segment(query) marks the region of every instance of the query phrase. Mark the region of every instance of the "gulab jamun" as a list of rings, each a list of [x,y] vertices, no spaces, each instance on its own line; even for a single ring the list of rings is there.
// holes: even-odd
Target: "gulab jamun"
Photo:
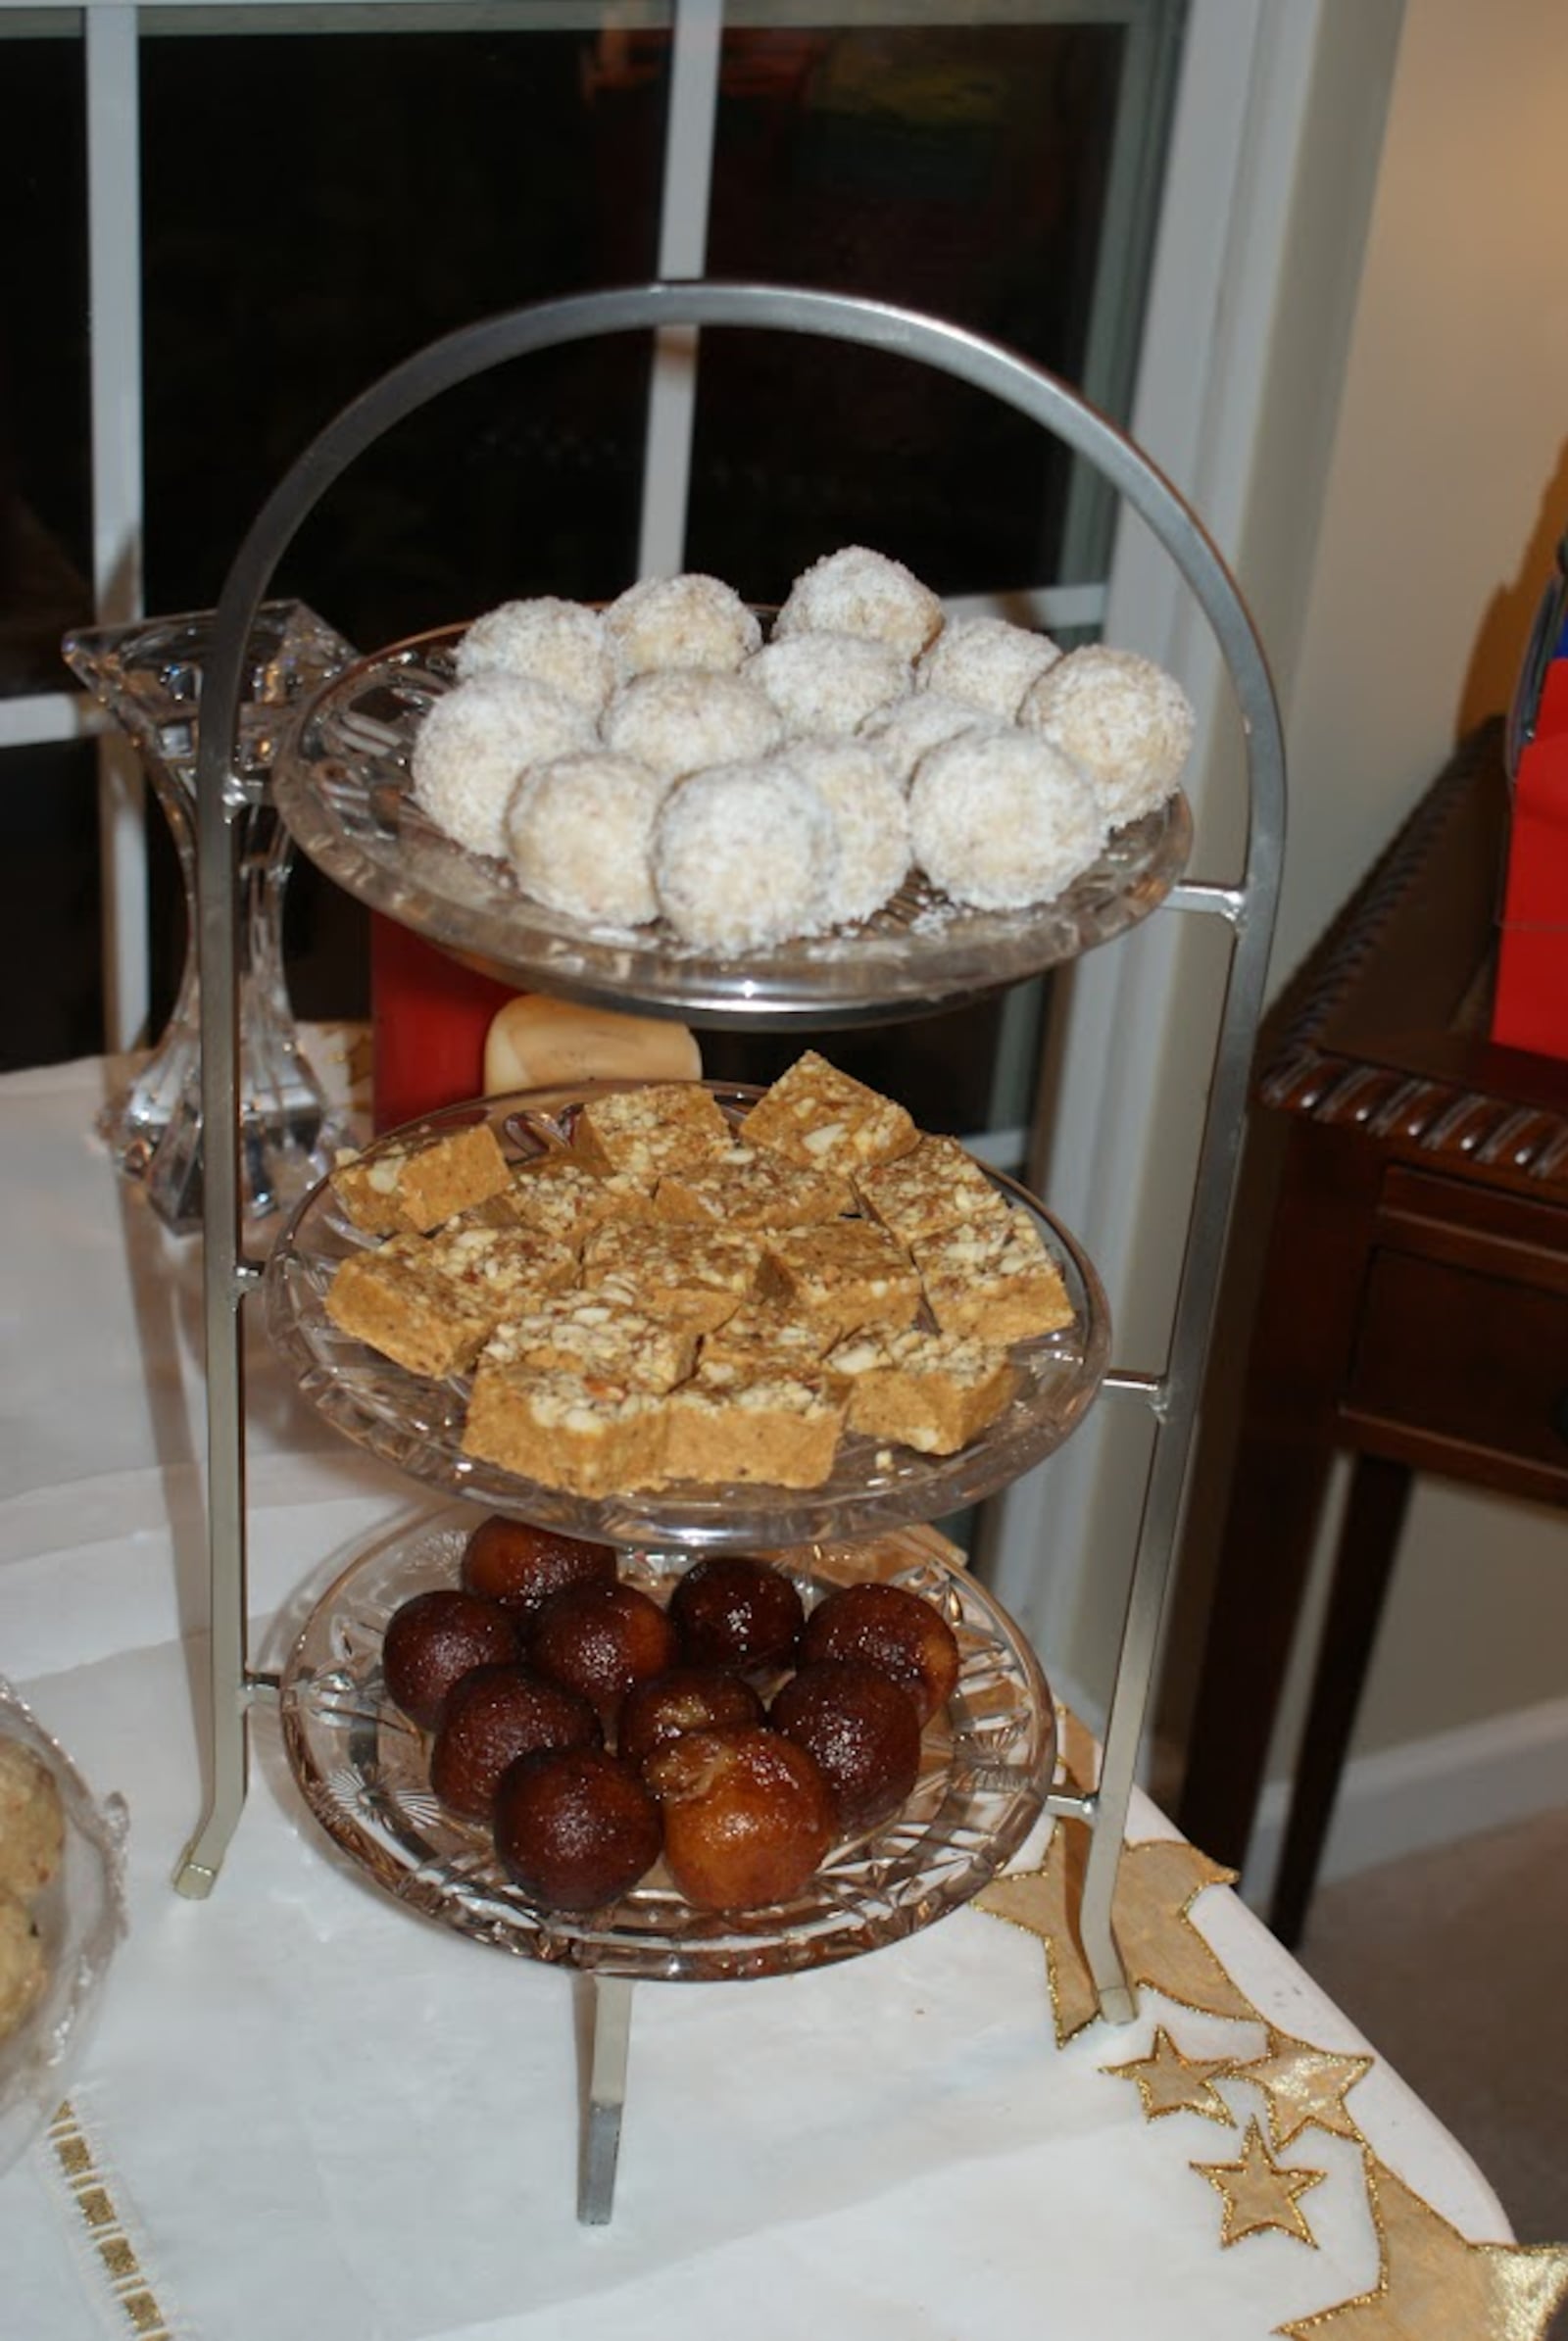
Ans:
[[[676,1582],[669,1597],[669,1616],[679,1635],[683,1658],[691,1662],[748,1668],[787,1667],[795,1658],[805,1620],[804,1604],[795,1583],[774,1565],[746,1555],[715,1555],[697,1560]]]
[[[626,1695],[618,1717],[616,1739],[618,1751],[638,1764],[670,1739],[693,1730],[760,1725],[765,1719],[761,1696],[741,1675],[713,1667],[678,1666],[633,1686]]]
[[[834,1589],[814,1608],[808,1619],[802,1640],[803,1663],[830,1658],[862,1660],[892,1678],[912,1698],[922,1727],[947,1703],[957,1682],[961,1657],[952,1627],[931,1602],[906,1588],[884,1582],[866,1581]]]
[[[535,1671],[588,1698],[609,1728],[632,1684],[664,1672],[678,1657],[675,1631],[662,1608],[648,1594],[632,1585],[617,1582],[575,1585],[553,1596],[540,1613],[528,1642],[529,1663]]]
[[[570,1585],[586,1582],[612,1582],[617,1574],[614,1547],[574,1537],[499,1514],[483,1520],[467,1538],[459,1572],[464,1589],[500,1603],[525,1623],[535,1617],[548,1599]]]
[[[548,1908],[572,1912],[598,1909],[635,1886],[659,1857],[662,1831],[660,1806],[631,1765],[605,1750],[587,1747],[537,1752],[517,1758],[502,1776],[492,1812],[496,1851],[509,1876],[530,1899]]]
[[[484,1665],[461,1677],[446,1697],[430,1753],[430,1780],[435,1793],[451,1810],[475,1819],[489,1819],[501,1776],[517,1757],[545,1749],[603,1744],[602,1727],[594,1707],[581,1695],[535,1676],[518,1664]]]
[[[388,1695],[412,1721],[427,1731],[436,1728],[448,1692],[463,1676],[479,1666],[509,1662],[518,1655],[513,1620],[499,1606],[458,1588],[437,1588],[414,1595],[400,1605],[389,1620],[383,1640],[382,1673]]]
[[[662,1808],[665,1861],[679,1890],[697,1908],[741,1911],[787,1900],[807,1882],[828,1850],[834,1835],[834,1808],[828,1785],[814,1760],[795,1742],[766,1727],[685,1732],[659,1749],[646,1762],[642,1775]]]
[[[768,1715],[773,1727],[808,1752],[820,1768],[833,1798],[840,1835],[869,1830],[906,1803],[919,1775],[922,1731],[911,1698],[887,1675],[859,1659],[825,1659],[806,1664],[776,1694]]]

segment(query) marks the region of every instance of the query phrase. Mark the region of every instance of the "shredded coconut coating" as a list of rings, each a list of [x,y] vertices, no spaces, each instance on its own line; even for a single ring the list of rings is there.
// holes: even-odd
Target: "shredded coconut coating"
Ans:
[[[604,615],[605,630],[622,680],[652,669],[696,667],[728,672],[738,669],[761,642],[760,622],[729,584],[710,575],[695,572],[642,580],[611,603]]]
[[[609,751],[585,751],[530,769],[515,791],[507,819],[508,840],[518,884],[535,900],[576,918],[631,928],[656,919],[659,907],[650,866],[653,821],[669,784],[647,765]]]
[[[678,937],[710,950],[760,949],[820,929],[825,924],[836,852],[833,817],[818,791],[780,758],[724,764],[688,776],[673,787],[656,821],[653,853],[654,878],[662,909]]]
[[[1013,908],[1048,900],[1057,894],[1095,858],[1104,834],[1105,821],[1087,776],[1043,739],[1019,730],[959,736],[929,754],[918,769],[908,798],[912,853],[929,878],[953,900],[977,908]]]
[[[907,808],[904,789],[871,742],[857,740],[802,741],[780,752],[775,759],[817,789],[833,816],[837,842],[836,871],[826,899],[826,922],[838,926],[870,917],[897,890],[909,868],[910,854]]]
[[[976,706],[931,690],[919,690],[877,708],[860,723],[858,736],[872,743],[906,792],[922,758],[933,749],[961,733],[998,728],[998,722]]]
[[[941,600],[906,567],[893,558],[860,546],[849,546],[824,557],[797,577],[774,624],[774,641],[809,632],[844,633],[882,642],[906,660],[913,660],[939,632],[943,618]]]
[[[750,661],[745,672],[764,690],[793,736],[847,737],[855,733],[872,712],[908,693],[911,673],[907,660],[884,644],[845,633],[810,631],[772,641]]]
[[[462,846],[478,854],[500,856],[506,853],[504,818],[514,785],[528,767],[594,743],[594,721],[582,707],[546,685],[523,677],[490,671],[464,680],[432,705],[416,735],[411,762],[413,795],[431,820]]]
[[[699,669],[647,671],[621,686],[610,702],[602,725],[605,742],[616,752],[635,757],[669,779],[721,762],[748,761],[767,754],[783,737],[783,720],[759,685],[740,674]]]
[[[1094,644],[1068,654],[1029,689],[1020,708],[1021,721],[1085,769],[1110,827],[1117,827],[1153,809],[1173,792],[1191,750],[1195,724],[1194,708],[1180,685],[1156,663],[1137,653]]]
[[[460,680],[490,670],[517,674],[547,685],[587,707],[597,719],[616,679],[602,613],[583,605],[551,596],[508,602],[476,618],[458,645],[454,666]]]
[[[994,616],[978,615],[951,621],[918,660],[915,671],[916,690],[970,704],[1007,721],[1014,719],[1026,691],[1063,656],[1051,637]]]

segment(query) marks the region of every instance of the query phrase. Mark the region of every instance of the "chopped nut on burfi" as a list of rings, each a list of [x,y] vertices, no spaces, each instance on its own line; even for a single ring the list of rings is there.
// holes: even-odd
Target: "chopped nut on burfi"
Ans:
[[[691,1374],[696,1361],[697,1337],[629,1307],[609,1286],[597,1292],[576,1288],[552,1294],[531,1311],[500,1326],[482,1353],[481,1362],[522,1366],[535,1371],[565,1371],[625,1382],[630,1387],[658,1391],[668,1390]]]
[[[539,1372],[483,1359],[475,1372],[463,1439],[464,1452],[537,1483],[590,1497],[655,1485],[663,1477],[667,1399],[608,1377]]]
[[[906,1246],[957,1224],[1004,1221],[1009,1206],[973,1156],[950,1136],[923,1136],[909,1152],[892,1161],[867,1167],[856,1175],[856,1188],[864,1209]]]
[[[654,1198],[660,1214],[673,1219],[722,1225],[744,1230],[788,1229],[815,1224],[852,1213],[856,1202],[850,1183],[837,1173],[805,1168],[773,1153],[737,1144],[705,1163],[668,1173],[661,1179]]]
[[[745,1300],[721,1325],[702,1336],[701,1356],[703,1363],[733,1365],[755,1373],[770,1371],[797,1373],[816,1365],[833,1337],[827,1328],[785,1307],[780,1298]]]
[[[622,1215],[647,1216],[653,1208],[649,1195],[638,1183],[622,1175],[594,1170],[572,1154],[557,1151],[528,1162],[516,1170],[503,1199],[517,1221],[544,1229],[577,1250],[591,1230],[605,1220]]]
[[[909,1254],[884,1230],[866,1221],[849,1220],[811,1229],[769,1235],[762,1240],[766,1260],[763,1292],[777,1294],[833,1338],[871,1324],[895,1328],[910,1323],[921,1302],[921,1283]]]
[[[505,1316],[520,1313],[571,1278],[575,1263],[568,1248],[537,1231],[470,1225],[443,1231],[432,1237],[396,1236],[375,1250],[353,1254],[338,1266],[325,1296],[326,1313],[336,1325],[415,1373],[438,1377],[464,1370]]]
[[[877,1439],[890,1439],[927,1453],[951,1454],[965,1445],[1007,1405],[1021,1379],[1004,1349],[973,1340],[912,1328],[892,1334],[864,1330],[833,1347],[824,1361],[824,1371],[839,1380],[848,1396],[848,1428]]]
[[[723,1322],[756,1288],[762,1261],[757,1239],[718,1228],[671,1221],[623,1219],[605,1222],[588,1237],[582,1255],[581,1280],[591,1290],[612,1283],[640,1311],[664,1323],[703,1333]]]
[[[635,1090],[610,1092],[590,1098],[580,1108],[572,1136],[573,1148],[591,1168],[621,1172],[651,1192],[662,1175],[702,1162],[725,1150],[733,1142],[732,1128],[710,1091],[692,1083],[651,1084]]]
[[[808,1050],[770,1086],[747,1117],[743,1130],[747,1146],[764,1146],[808,1167],[835,1170],[849,1177],[867,1164],[893,1159],[912,1148],[919,1133],[906,1108],[838,1070],[817,1052]]]
[[[779,1370],[753,1375],[734,1366],[703,1364],[694,1380],[669,1395],[665,1467],[668,1478],[710,1484],[741,1482],[800,1488],[817,1487],[831,1475],[845,1410],[845,1399],[821,1375]]]
[[[1001,1226],[987,1222],[948,1230],[911,1246],[931,1310],[943,1332],[976,1337],[1001,1344],[1066,1327],[1075,1314],[1059,1270],[1029,1215],[1011,1206]]]
[[[479,1123],[419,1144],[377,1149],[340,1164],[330,1175],[333,1191],[353,1224],[368,1234],[428,1233],[452,1217],[503,1192],[512,1178],[511,1168],[490,1125]]]

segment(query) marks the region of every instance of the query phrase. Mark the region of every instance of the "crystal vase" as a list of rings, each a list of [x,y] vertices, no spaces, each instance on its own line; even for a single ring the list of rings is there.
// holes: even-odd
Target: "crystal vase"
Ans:
[[[203,1211],[200,1000],[197,950],[195,769],[204,662],[212,640],[212,611],[69,633],[62,651],[70,669],[135,743],[172,835],[184,893],[188,947],[169,1025],[123,1094],[108,1105],[99,1124],[122,1175],[141,1184],[160,1218],[177,1233],[199,1228]],[[290,1204],[324,1173],[346,1136],[299,1044],[284,973],[281,921],[293,843],[265,796],[240,821],[233,920],[239,1001],[238,1069],[242,1195],[248,1219],[262,1220]],[[273,759],[281,717],[355,656],[352,647],[298,601],[264,604],[250,638],[235,763],[242,779],[264,778]]]

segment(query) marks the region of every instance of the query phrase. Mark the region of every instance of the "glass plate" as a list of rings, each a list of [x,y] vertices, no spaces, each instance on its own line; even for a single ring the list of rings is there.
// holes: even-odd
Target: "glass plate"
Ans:
[[[704,1023],[858,1025],[929,1011],[1026,978],[1123,933],[1159,904],[1185,869],[1191,846],[1191,816],[1182,796],[1113,835],[1099,859],[1056,900],[1008,913],[960,909],[915,876],[870,920],[828,936],[805,939],[737,961],[683,946],[662,927],[595,931],[523,896],[504,863],[470,854],[432,826],[408,795],[410,756],[418,721],[453,680],[453,650],[466,628],[453,626],[419,636],[350,664],[313,699],[280,748],[273,770],[274,799],[297,843],[330,877],[368,905],[526,987],[623,1008],[630,999],[651,1010]]]
[[[543,1913],[528,1902],[501,1868],[486,1829],[447,1812],[428,1786],[428,1742],[385,1697],[380,1669],[382,1635],[393,1610],[419,1590],[454,1584],[469,1523],[462,1520],[413,1530],[358,1558],[314,1609],[281,1674],[284,1746],[305,1800],[330,1837],[373,1882],[402,1903],[513,1954],[644,1979],[719,1980],[780,1974],[854,1957],[908,1935],[970,1899],[1019,1848],[1039,1816],[1055,1762],[1054,1703],[1037,1661],[1017,1627],[928,1531],[769,1554],[796,1582],[808,1606],[831,1586],[872,1575],[906,1586],[936,1603],[953,1627],[962,1655],[958,1684],[945,1716],[926,1727],[921,1777],[901,1815],[871,1833],[839,1846],[792,1901],[741,1914],[710,1914],[685,1902],[659,1864],[632,1892],[597,1914]],[[693,1556],[642,1549],[621,1555],[621,1578],[662,1599]]]
[[[822,1486],[805,1490],[749,1484],[679,1484],[593,1498],[545,1486],[466,1455],[461,1445],[469,1387],[466,1374],[434,1380],[410,1373],[339,1329],[325,1313],[325,1293],[339,1262],[371,1241],[353,1228],[324,1180],[304,1198],[268,1258],[264,1289],[267,1330],[311,1401],[344,1435],[444,1493],[468,1495],[491,1509],[595,1540],[626,1545],[671,1542],[713,1548],[852,1536],[954,1514],[1019,1477],[1061,1443],[1086,1412],[1109,1364],[1109,1318],[1099,1278],[1075,1243],[1042,1205],[1002,1173],[987,1172],[1002,1193],[1035,1216],[1061,1271],[1075,1316],[1067,1328],[1012,1346],[1022,1385],[1009,1405],[973,1441],[954,1455],[930,1456],[849,1433],[841,1439],[833,1473]],[[641,1085],[613,1081],[567,1090],[538,1091],[443,1109],[379,1141],[379,1148],[488,1119],[509,1158],[519,1161],[567,1145],[576,1107],[590,1094]],[[760,1091],[704,1083],[738,1125]]]

